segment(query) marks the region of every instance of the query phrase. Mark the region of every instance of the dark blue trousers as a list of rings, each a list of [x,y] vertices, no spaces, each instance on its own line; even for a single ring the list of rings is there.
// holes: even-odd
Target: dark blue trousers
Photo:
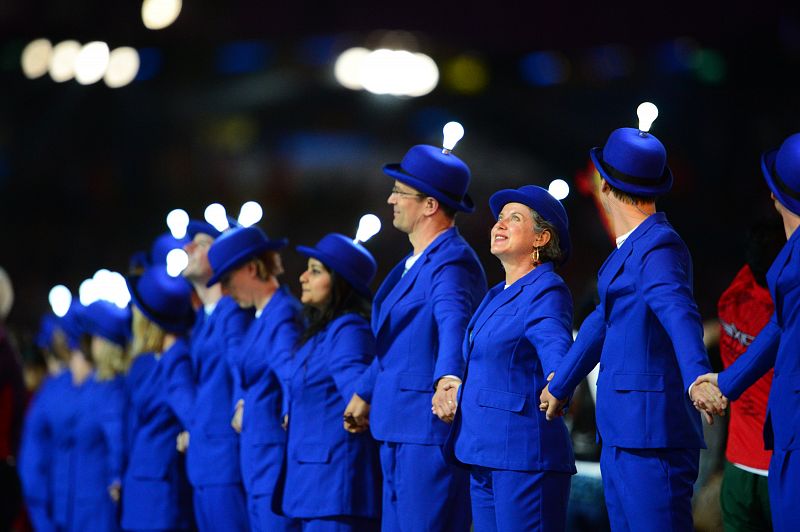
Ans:
[[[196,486],[193,493],[195,516],[197,527],[200,532],[215,532],[221,530],[227,530],[233,532],[248,532],[250,529],[246,499],[242,486],[238,483],[203,486]]]
[[[771,459],[769,470],[768,483],[773,529],[777,532],[795,532],[800,530],[800,451],[796,450],[783,451],[775,450]]]

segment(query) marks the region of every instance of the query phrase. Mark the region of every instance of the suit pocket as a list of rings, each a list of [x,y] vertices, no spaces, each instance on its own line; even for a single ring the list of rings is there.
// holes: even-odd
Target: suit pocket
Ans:
[[[525,395],[502,391],[483,388],[478,391],[477,404],[480,406],[520,413],[524,407],[526,399]]]
[[[660,374],[630,373],[631,374],[618,373],[613,376],[614,389],[618,391],[635,391],[660,392],[664,392],[664,376]]]
[[[303,444],[295,448],[293,455],[294,460],[300,463],[329,463],[331,456],[331,450],[328,446],[313,444]]]
[[[434,389],[433,384],[433,377],[429,374],[422,374],[402,373],[397,376],[398,382],[398,389],[402,391],[413,391],[433,393]]]

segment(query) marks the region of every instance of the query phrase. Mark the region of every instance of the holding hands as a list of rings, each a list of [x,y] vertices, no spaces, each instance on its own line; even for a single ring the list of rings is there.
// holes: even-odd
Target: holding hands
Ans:
[[[557,417],[563,416],[567,402],[567,398],[560,400],[558,399],[549,392],[549,383],[543,390],[540,395],[540,401],[539,410],[546,413],[546,419],[549,421]],[[547,378],[548,384],[554,377],[554,372],[551,372]]]
[[[346,408],[343,416],[344,422],[344,429],[350,433],[354,434],[366,431],[369,427],[369,418],[370,404],[363,400],[358,394],[354,393]]]
[[[432,398],[432,413],[437,416],[441,420],[447,423],[452,423],[457,409],[457,394],[461,381],[455,378],[443,377],[437,382],[436,391]]]
[[[728,405],[728,399],[723,395],[718,386],[718,373],[708,373],[698,377],[692,385],[689,392],[694,405],[697,410],[703,412],[705,418],[708,424],[713,424],[713,415],[717,415],[724,416]]]

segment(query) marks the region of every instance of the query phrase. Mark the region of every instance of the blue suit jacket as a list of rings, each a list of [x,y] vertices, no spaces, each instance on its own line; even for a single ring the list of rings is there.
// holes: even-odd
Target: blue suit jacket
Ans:
[[[775,311],[769,323],[759,334],[744,354],[719,376],[718,382],[721,390],[729,399],[734,400],[773,366],[775,370],[768,403],[768,412],[764,430],[766,448],[786,451],[800,449],[800,231],[796,230],[778,255],[767,274],[767,281],[775,306]]]
[[[240,443],[241,471],[246,491],[251,495],[263,495],[273,493],[280,471],[280,464],[271,463],[270,453],[264,452],[264,445],[286,445],[286,431],[281,427],[283,415],[287,412],[288,404],[287,388],[295,346],[301,331],[301,306],[285,287],[281,287],[274,294],[259,317],[252,322],[238,352],[233,357],[235,390],[234,405],[240,398],[245,400]]]
[[[212,313],[207,316],[202,308],[198,313],[198,319],[191,338],[191,349],[195,394],[187,429],[190,433],[190,442],[186,458],[188,476],[194,486],[202,486],[241,482],[238,436],[231,426],[231,403],[233,396],[233,380],[229,358],[240,349],[242,340],[252,319],[252,311],[241,309],[231,297],[223,297],[218,302]]]
[[[544,413],[539,411],[539,395],[546,383],[546,376],[555,370],[572,344],[572,299],[564,281],[554,271],[553,264],[548,262],[538,267],[504,290],[505,283],[500,283],[491,289],[470,321],[464,343],[464,355],[467,361],[466,377],[460,392],[460,402],[450,438],[455,438],[455,455],[462,462],[491,468],[525,471],[547,470],[576,473],[569,433],[562,419],[547,423]]]
[[[180,339],[158,359],[154,354],[141,354],[134,359],[127,378],[127,386],[130,402],[128,427],[130,454],[122,488],[122,526],[126,529],[182,529],[192,527],[191,489],[185,474],[184,458],[176,449],[176,438],[183,428],[170,403],[168,392],[169,383],[167,375],[168,365],[161,362],[190,357],[186,339]]]
[[[558,369],[550,386],[551,393],[560,398],[566,397],[594,366],[600,361],[596,415],[599,435],[605,445],[634,448],[705,448],[700,418],[688,395],[688,389],[696,377],[711,370],[702,340],[702,324],[692,293],[692,262],[686,246],[668,222],[663,212],[650,216],[636,228],[619,249],[613,252],[600,269],[598,279],[599,305],[583,323],[575,343]]]
[[[356,383],[374,358],[374,339],[367,320],[355,314],[345,314],[332,321],[328,326],[306,342],[297,352],[291,381],[286,473],[282,506],[285,514],[292,517],[307,518],[342,515],[372,517],[379,516],[380,500],[380,480],[377,445],[368,433],[351,434],[342,429],[342,414],[354,392]]]
[[[461,348],[465,330],[472,313],[486,292],[485,274],[473,250],[459,234],[456,228],[451,228],[440,235],[428,246],[408,272],[403,276],[405,258],[392,270],[377,292],[373,303],[372,326],[376,341],[376,358],[357,387],[357,393],[372,405],[370,420],[372,434],[379,440],[423,444],[443,444],[450,426],[431,414],[431,400],[436,380],[446,375],[463,376],[464,360]]]

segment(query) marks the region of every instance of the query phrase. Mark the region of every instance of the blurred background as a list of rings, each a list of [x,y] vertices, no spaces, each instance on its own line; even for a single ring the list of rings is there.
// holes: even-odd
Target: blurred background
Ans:
[[[714,317],[716,300],[743,262],[742,233],[756,218],[778,221],[759,170],[759,155],[799,129],[800,13],[787,2],[619,2],[614,4],[565,2],[269,2],[253,0],[193,1],[6,0],[0,4],[0,264],[8,271],[16,290],[16,302],[7,322],[24,344],[48,309],[48,290],[59,282],[74,291],[100,267],[125,273],[131,256],[167,230],[165,216],[178,207],[199,218],[208,204],[219,201],[235,217],[244,201],[256,200],[264,207],[261,225],[271,236],[288,236],[294,244],[310,244],[330,230],[354,235],[361,214],[374,211],[384,222],[384,230],[367,243],[381,264],[376,284],[409,249],[406,237],[391,227],[391,212],[385,201],[393,182],[380,171],[384,163],[399,161],[413,143],[441,144],[443,123],[457,119],[467,132],[454,151],[472,167],[471,194],[479,208],[474,215],[458,216],[459,227],[482,257],[491,284],[502,279],[500,264],[488,254],[489,196],[498,189],[563,179],[570,188],[564,203],[570,216],[575,252],[562,272],[579,306],[591,298],[597,269],[612,248],[590,195],[593,172],[587,150],[603,143],[614,128],[637,125],[636,106],[648,99],[661,111],[651,131],[665,144],[676,181],[673,191],[659,202],[694,254],[696,295],[705,319]],[[285,253],[285,280],[296,292],[303,261],[291,248]]]

